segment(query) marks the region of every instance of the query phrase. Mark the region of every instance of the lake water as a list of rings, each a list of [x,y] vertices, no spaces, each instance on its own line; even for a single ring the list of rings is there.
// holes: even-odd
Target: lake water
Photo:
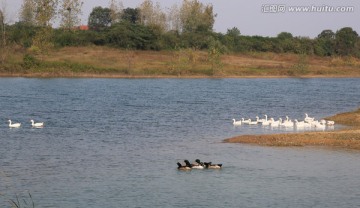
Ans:
[[[307,147],[299,148],[260,147],[251,145],[222,143],[223,139],[243,134],[267,134],[294,130],[265,128],[260,125],[233,127],[232,119],[261,117],[265,114],[275,118],[288,116],[292,119],[302,120],[305,112],[317,119],[358,108],[360,104],[360,79],[46,79],[0,78],[0,207],[9,207],[9,199],[16,200],[16,195],[28,202],[30,192],[36,207],[80,208],[117,207],[320,207],[360,207],[360,152]],[[176,163],[188,158],[191,162],[197,158],[215,163],[223,163],[223,170],[194,170],[186,172],[178,171]],[[30,119],[45,122],[45,128],[39,129],[31,128]],[[9,129],[7,119],[23,123],[20,129]]]

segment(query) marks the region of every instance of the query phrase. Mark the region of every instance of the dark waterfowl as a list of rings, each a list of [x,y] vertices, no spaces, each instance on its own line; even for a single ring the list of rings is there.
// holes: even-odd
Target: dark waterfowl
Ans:
[[[205,168],[212,169],[218,169],[222,168],[222,164],[212,164],[212,162],[204,162]]]
[[[179,162],[177,163],[178,167],[179,170],[183,170],[200,169],[205,169],[203,168],[210,169],[220,169],[222,168],[222,164],[212,164],[212,162],[202,162],[198,159],[196,159],[194,163],[190,163],[189,160],[184,160],[185,164],[186,165],[183,165],[180,163]]]
[[[198,159],[196,159],[195,162],[203,166],[204,166],[204,163],[202,162]]]
[[[194,163],[191,164],[188,160],[184,160],[185,163],[187,167],[189,167],[193,169],[204,169],[204,166],[199,163],[198,162]]]
[[[177,162],[178,168],[178,170],[191,170],[191,167],[185,166],[187,165],[183,166],[181,163]]]
[[[198,159],[195,160],[195,161],[202,166],[208,169],[218,169],[222,168],[222,164],[212,164],[212,162],[202,162]]]

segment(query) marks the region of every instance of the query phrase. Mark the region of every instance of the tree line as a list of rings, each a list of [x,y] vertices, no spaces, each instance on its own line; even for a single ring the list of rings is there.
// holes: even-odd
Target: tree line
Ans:
[[[358,33],[349,27],[340,28],[338,31],[324,30],[315,38],[295,37],[289,32],[281,32],[275,37],[249,36],[243,36],[238,28],[229,28],[226,33],[218,33],[213,30],[216,17],[211,4],[204,4],[197,0],[183,0],[180,6],[176,4],[164,11],[159,3],[155,3],[150,0],[145,0],[136,8],[125,8],[121,1],[113,0],[109,1],[108,7],[94,7],[88,18],[88,24],[89,30],[78,30],[84,2],[80,0],[23,0],[22,6],[19,12],[19,21],[13,24],[8,24],[6,18],[6,8],[0,8],[0,19],[1,43],[2,49],[8,45],[18,45],[36,52],[43,53],[54,47],[95,45],[116,47],[125,49],[148,50],[174,50],[188,48],[196,50],[206,50],[210,53],[219,54],[227,53],[260,52],[289,53],[324,56],[349,56],[360,57],[360,39]],[[56,18],[60,18],[60,28],[53,28],[52,21]]]

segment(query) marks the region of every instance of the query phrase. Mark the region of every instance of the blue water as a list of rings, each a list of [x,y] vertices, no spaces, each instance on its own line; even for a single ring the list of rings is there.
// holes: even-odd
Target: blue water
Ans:
[[[319,148],[282,148],[222,143],[223,139],[242,134],[263,134],[283,132],[289,129],[263,127],[259,125],[234,127],[231,119],[263,117],[264,113],[275,118],[288,116],[292,119],[302,120],[305,112],[318,119],[338,113],[357,109],[360,105],[360,79],[46,79],[0,78],[0,207],[10,207],[9,200],[19,196],[21,205],[30,201],[29,192],[36,207],[78,208],[83,207],[277,207],[360,207],[360,152]],[[225,165],[222,170],[194,170],[187,172],[177,171],[176,163],[188,159],[192,161],[197,158]],[[43,129],[31,128],[30,119],[46,122]],[[7,119],[23,123],[20,129],[9,129]]]

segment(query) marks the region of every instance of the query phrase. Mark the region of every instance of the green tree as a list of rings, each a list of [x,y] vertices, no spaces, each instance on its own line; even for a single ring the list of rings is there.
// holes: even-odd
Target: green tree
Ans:
[[[277,37],[278,39],[282,40],[293,39],[293,35],[291,33],[287,32],[282,32],[278,34]]]
[[[50,49],[54,46],[53,41],[53,31],[51,22],[54,17],[55,17],[57,13],[56,11],[58,4],[58,0],[36,0],[34,1],[35,11],[35,17],[36,25],[40,27],[40,28],[34,36],[32,40],[32,44],[31,49],[34,53],[37,53],[41,55],[46,55]]]
[[[5,12],[3,8],[1,9],[0,10],[0,33],[1,31],[0,35],[1,39],[0,46],[0,63],[4,63],[6,61],[8,53],[7,52],[8,50],[6,48],[6,31],[5,16]]]
[[[117,0],[110,0],[109,7],[109,8],[111,12],[111,20],[112,24],[114,24],[120,22],[121,18],[121,14],[124,8],[123,9],[123,5],[121,1],[118,2]]]
[[[37,29],[36,27],[25,22],[18,22],[9,27],[9,42],[11,42],[19,45],[23,47],[27,48],[31,47],[32,43],[32,39],[35,35],[37,31]]]
[[[228,29],[226,34],[223,38],[223,42],[226,47],[232,51],[234,51],[238,44],[240,35],[241,34],[239,29],[235,27],[231,28],[233,29]]]
[[[110,27],[112,22],[111,15],[111,10],[108,8],[99,7],[94,7],[88,19],[88,24],[90,28],[90,29],[98,31],[104,30],[105,28]]]
[[[166,32],[161,35],[161,39],[160,40],[162,44],[162,49],[174,50],[175,49],[182,46],[180,42],[181,37],[178,31],[174,30],[169,30],[171,31]]]
[[[313,44],[314,46],[314,41],[311,39],[307,37],[297,37],[293,39],[294,44],[294,48],[293,52],[297,54],[313,55],[314,53],[314,49]]]
[[[165,12],[163,12],[159,3],[155,3],[157,4],[155,6],[151,0],[146,0],[140,5],[139,9],[140,9],[141,24],[152,27],[157,28],[162,32],[166,31],[167,24],[166,23],[166,16]]]
[[[7,39],[7,35],[8,19],[7,6],[6,1],[0,0],[0,34],[1,39],[0,46],[5,47],[6,47]]]
[[[227,30],[227,31],[226,35],[232,37],[237,38],[241,35],[240,31],[237,27],[233,27],[233,28]]]
[[[358,35],[356,31],[355,31],[350,27],[345,27],[336,32],[335,38],[336,44],[336,52],[338,53],[336,54],[348,56],[346,55],[352,55],[356,54],[356,50],[355,52],[357,42],[358,40]]]
[[[215,19],[216,15],[213,12],[213,6],[211,5],[205,5],[200,2],[197,0],[183,0],[182,7],[181,5],[180,12],[180,19],[182,27],[182,32],[189,32],[191,33],[200,31],[203,32],[212,32]]]
[[[181,27],[180,12],[179,8],[177,4],[173,4],[168,10],[167,15],[167,26],[169,31],[174,31],[179,32],[181,31]]]
[[[314,50],[316,55],[325,56],[332,56],[335,52],[335,33],[331,30],[323,30],[317,37],[315,40]]]
[[[132,24],[136,24],[139,23],[140,19],[140,10],[137,8],[133,9],[135,8],[128,8],[124,9],[121,15],[121,19],[124,21],[126,21]]]
[[[159,49],[157,36],[155,35],[153,30],[149,27],[138,24],[132,24],[126,21],[119,23],[112,26],[106,35],[107,39],[107,43],[111,45],[123,48],[134,49],[147,50],[151,49],[152,50],[157,50]]]
[[[323,30],[317,37],[318,38],[331,39],[335,39],[335,34],[332,30],[326,29],[327,30]]]
[[[61,16],[61,24],[60,22],[61,27],[70,30],[72,29],[80,23],[80,16],[82,13],[81,6],[82,8],[83,2],[80,0],[63,0],[59,13]]]
[[[48,54],[49,50],[53,48],[54,47],[53,38],[53,30],[51,27],[47,26],[48,27],[41,27],[40,30],[39,29],[34,37],[33,36],[32,42],[32,46],[31,48],[32,52],[36,53],[43,56]]]
[[[33,0],[23,0],[23,3],[20,10],[19,15],[20,22],[22,22],[28,25],[34,25],[36,24],[35,19],[35,12],[36,14],[35,7],[35,1]]]
[[[2,39],[1,37],[1,42],[0,46],[1,44],[4,48],[6,45],[6,27],[5,20],[6,22],[5,17],[5,13],[4,9],[0,9],[0,21],[1,35]]]
[[[43,27],[51,27],[51,21],[56,15],[56,11],[58,4],[58,0],[36,0],[34,1],[35,11],[35,20],[37,25]]]
[[[294,39],[292,34],[287,32],[282,32],[278,34],[277,39],[279,40],[279,44],[280,50],[282,52],[288,53],[286,52],[294,52],[295,47],[296,48]]]

